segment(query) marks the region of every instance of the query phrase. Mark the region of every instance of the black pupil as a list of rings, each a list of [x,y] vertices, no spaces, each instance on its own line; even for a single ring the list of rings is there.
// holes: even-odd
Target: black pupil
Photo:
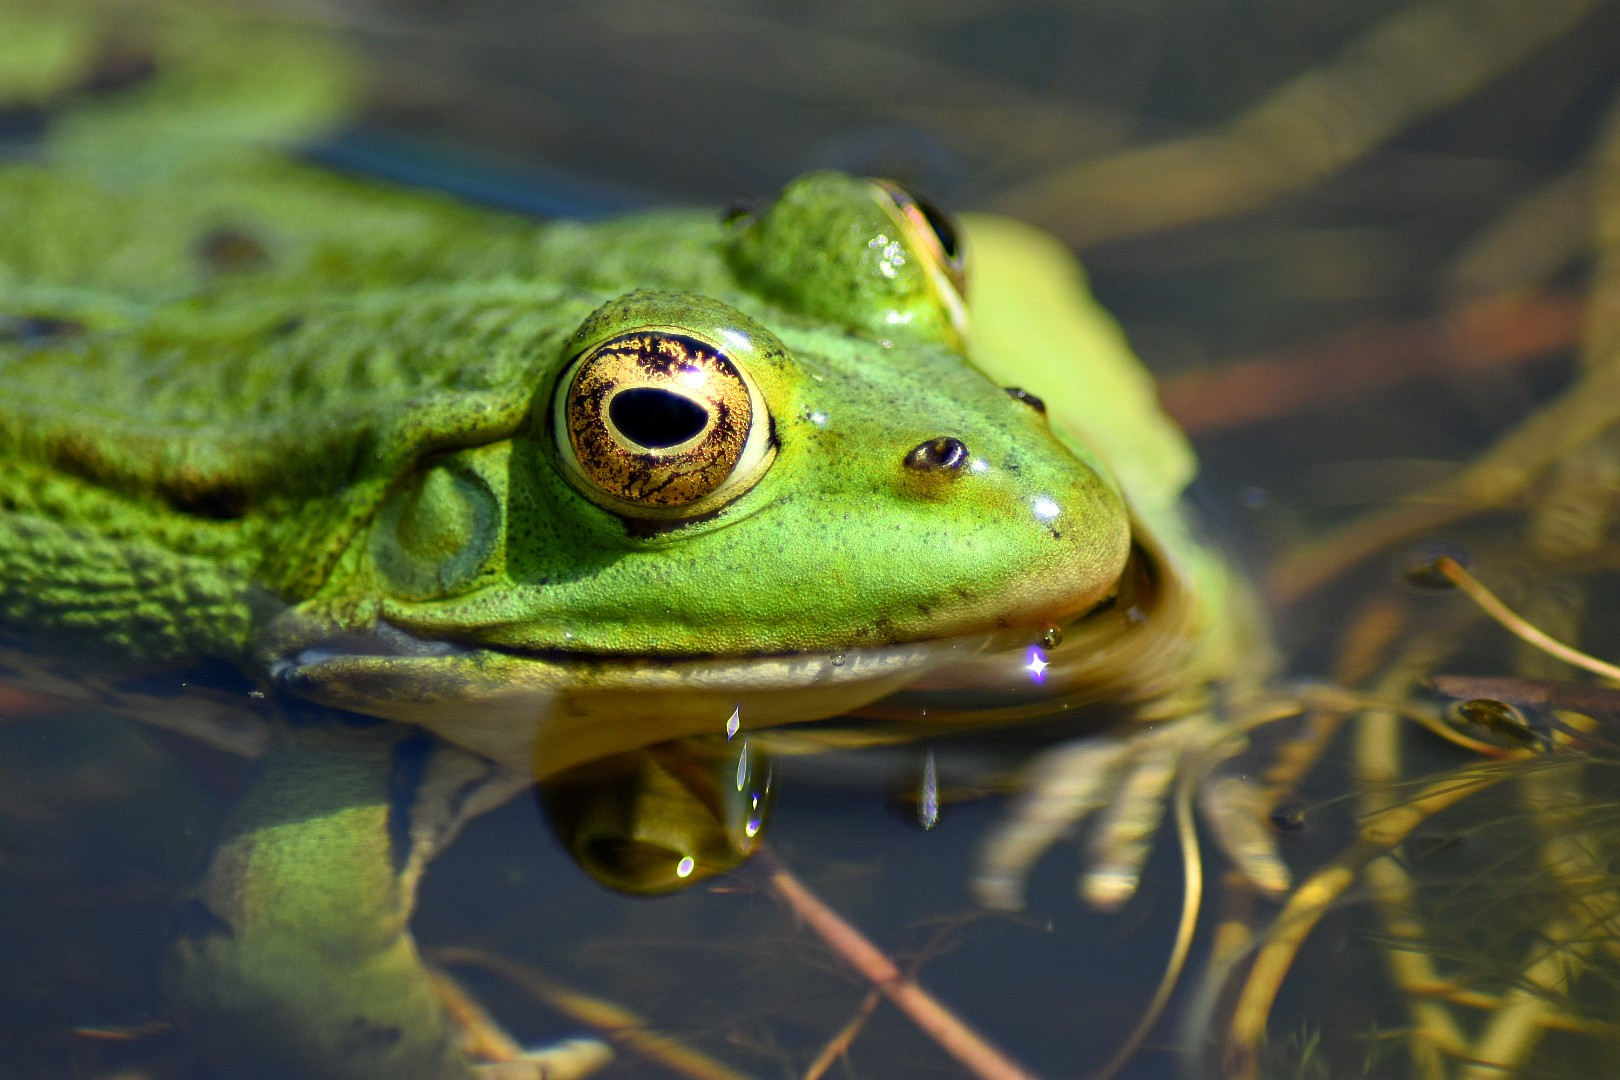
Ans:
[[[913,200],[933,230],[947,259],[953,261],[959,257],[960,251],[959,235],[953,218],[929,200],[919,197],[913,193]]]
[[[608,408],[609,418],[618,431],[627,439],[649,449],[661,449],[680,444],[699,434],[707,423],[708,415],[704,408],[690,399],[674,392],[653,387],[639,387],[622,391],[613,397]]]

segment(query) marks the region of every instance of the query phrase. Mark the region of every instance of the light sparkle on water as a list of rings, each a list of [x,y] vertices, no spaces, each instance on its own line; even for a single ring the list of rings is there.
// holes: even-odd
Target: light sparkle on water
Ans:
[[[740,728],[740,706],[735,708],[733,713],[727,721],[725,729],[728,741],[732,739],[737,733]]]
[[[1050,521],[1060,513],[1060,506],[1051,499],[1043,496],[1035,499],[1033,503],[1033,510],[1036,517],[1042,521]]]
[[[1031,674],[1032,680],[1037,683],[1043,683],[1045,670],[1051,665],[1045,660],[1039,648],[1031,646],[1029,656],[1029,662],[1024,666]]]
[[[925,753],[923,773],[918,803],[918,816],[920,825],[925,829],[932,829],[939,819],[939,804],[937,767],[933,749],[929,747]]]

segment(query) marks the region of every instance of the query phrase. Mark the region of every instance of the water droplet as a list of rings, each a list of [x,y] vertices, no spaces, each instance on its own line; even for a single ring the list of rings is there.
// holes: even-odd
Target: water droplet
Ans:
[[[725,729],[728,741],[734,737],[740,728],[740,707],[736,707],[731,715],[726,724]]]
[[[690,876],[695,871],[695,860],[690,856],[685,856],[677,863],[676,872],[677,877],[684,879]]]
[[[924,829],[932,829],[937,822],[939,811],[938,782],[936,762],[934,753],[931,747],[925,751],[922,777],[918,803],[918,821]]]
[[[1061,628],[1055,625],[1048,625],[1043,632],[1039,640],[1040,647],[1048,651],[1055,649],[1060,645],[1063,639],[1063,632]]]
[[[836,653],[831,656],[830,661],[833,667],[841,667],[845,665],[847,661],[845,654],[841,653]]]
[[[749,765],[748,742],[744,740],[738,757],[735,782],[737,791],[742,792],[747,785],[749,774]]]

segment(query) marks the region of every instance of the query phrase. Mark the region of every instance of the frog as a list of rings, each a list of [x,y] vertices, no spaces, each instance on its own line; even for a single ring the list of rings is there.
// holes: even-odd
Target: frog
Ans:
[[[1023,873],[1053,835],[1115,794],[1102,780],[1142,776],[1087,895],[1115,905],[1132,891],[1168,775],[1224,737],[1223,703],[1252,691],[1266,669],[1265,634],[1237,575],[1196,533],[1181,499],[1196,466],[1186,441],[1158,409],[1150,381],[1062,246],[1030,227],[986,215],[954,219],[903,186],[829,171],[798,177],[765,205],[734,211],[652,209],[592,223],[533,219],[329,169],[299,151],[342,125],[360,81],[341,44],[307,26],[200,5],[158,5],[133,22],[90,5],[8,2],[0,11],[9,134],[0,165],[0,675],[19,685],[112,709],[257,756],[256,774],[177,920],[167,982],[175,1016],[231,1075],[456,1078],[520,1075],[469,1053],[409,932],[417,882],[464,822],[534,782],[621,792],[592,767],[629,760],[628,823],[579,849],[603,879],[655,892],[728,868],[751,848],[756,804],[705,832],[669,809],[687,786],[671,747],[735,772],[731,738],[859,715],[918,730],[1025,719],[1108,699],[1127,706],[1126,730],[1088,738],[1082,766],[1058,753],[1044,769],[1064,784],[1085,773],[1093,793],[1055,813],[1047,783],[987,854],[981,894],[1014,907]],[[1277,879],[1280,864],[1268,852],[1248,858],[1251,877]]]

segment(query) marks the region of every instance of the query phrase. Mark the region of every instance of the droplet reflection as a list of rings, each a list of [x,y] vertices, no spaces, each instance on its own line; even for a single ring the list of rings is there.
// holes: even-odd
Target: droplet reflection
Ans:
[[[925,830],[932,829],[937,822],[939,813],[938,781],[936,760],[933,750],[930,746],[925,752],[921,785],[918,803],[918,821]]]

